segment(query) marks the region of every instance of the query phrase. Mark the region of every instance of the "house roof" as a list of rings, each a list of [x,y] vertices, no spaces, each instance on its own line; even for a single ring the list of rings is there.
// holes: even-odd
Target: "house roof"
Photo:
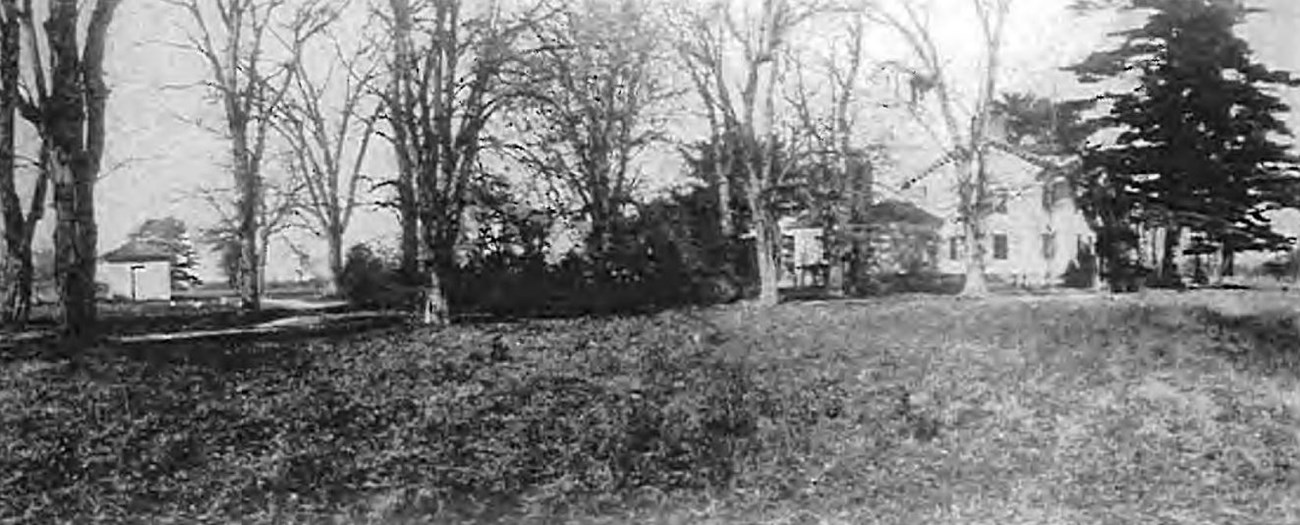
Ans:
[[[172,255],[165,246],[158,243],[154,243],[133,239],[100,257],[104,262],[135,262],[172,261]]]
[[[867,220],[871,223],[900,223],[935,228],[943,224],[943,219],[929,212],[912,202],[894,199],[889,199],[873,204],[867,211]]]
[[[1050,180],[1043,175],[1055,172],[1010,152],[996,147],[990,149],[986,159],[989,189],[995,191],[1008,191],[1018,195],[1028,188],[1040,188]],[[911,178],[906,182],[917,183],[922,188],[928,187],[931,191],[904,193],[901,198],[914,204],[930,214],[941,217],[952,217],[957,214],[959,197],[956,190],[956,175],[947,164],[936,162],[919,175]],[[1066,164],[1071,161],[1063,157],[1059,158],[1048,155],[1034,155],[1041,163]],[[936,193],[935,188],[941,188]]]

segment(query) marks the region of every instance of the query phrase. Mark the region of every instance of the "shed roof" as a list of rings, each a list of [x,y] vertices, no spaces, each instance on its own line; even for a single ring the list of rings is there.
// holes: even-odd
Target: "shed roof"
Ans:
[[[170,261],[173,257],[166,247],[160,244],[134,239],[105,254],[101,257],[104,262],[139,262]]]

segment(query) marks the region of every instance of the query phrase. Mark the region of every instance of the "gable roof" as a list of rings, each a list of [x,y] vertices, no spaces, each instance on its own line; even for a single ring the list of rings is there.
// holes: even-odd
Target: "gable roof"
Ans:
[[[138,262],[171,261],[173,257],[165,245],[133,239],[100,257],[104,262]]]
[[[872,224],[886,223],[891,224],[907,224],[922,227],[937,228],[944,223],[943,219],[925,210],[913,202],[895,199],[887,199],[870,206],[867,211],[867,223]]]

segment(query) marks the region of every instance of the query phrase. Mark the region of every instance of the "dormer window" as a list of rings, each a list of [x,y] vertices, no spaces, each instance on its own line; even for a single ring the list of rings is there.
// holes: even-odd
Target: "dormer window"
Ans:
[[[1004,214],[1008,213],[1008,207],[1009,195],[1005,192],[999,192],[994,195],[994,213],[1000,214]]]

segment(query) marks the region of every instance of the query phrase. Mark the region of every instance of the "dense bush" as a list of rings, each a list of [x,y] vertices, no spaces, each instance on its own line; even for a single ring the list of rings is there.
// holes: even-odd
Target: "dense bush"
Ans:
[[[401,277],[394,264],[382,257],[366,244],[356,244],[348,250],[340,279],[341,293],[351,304],[366,308],[385,308],[402,306],[410,302],[413,287],[405,286]]]
[[[1287,280],[1294,281],[1300,274],[1300,250],[1293,250],[1262,263],[1256,271],[1260,275],[1269,277],[1279,280]]]
[[[1065,271],[1061,277],[1063,285],[1070,288],[1083,289],[1090,289],[1096,284],[1098,260],[1091,247],[1083,245],[1079,247],[1078,255],[1069,262]]]
[[[740,249],[715,236],[698,218],[710,212],[705,194],[697,192],[656,201],[641,207],[636,215],[619,220],[603,253],[573,251],[556,259],[539,230],[546,212],[514,212],[497,217],[503,233],[483,237],[460,266],[451,270],[446,284],[452,310],[511,316],[566,315],[642,312],[683,305],[727,302],[740,298],[740,272],[733,261]]]

